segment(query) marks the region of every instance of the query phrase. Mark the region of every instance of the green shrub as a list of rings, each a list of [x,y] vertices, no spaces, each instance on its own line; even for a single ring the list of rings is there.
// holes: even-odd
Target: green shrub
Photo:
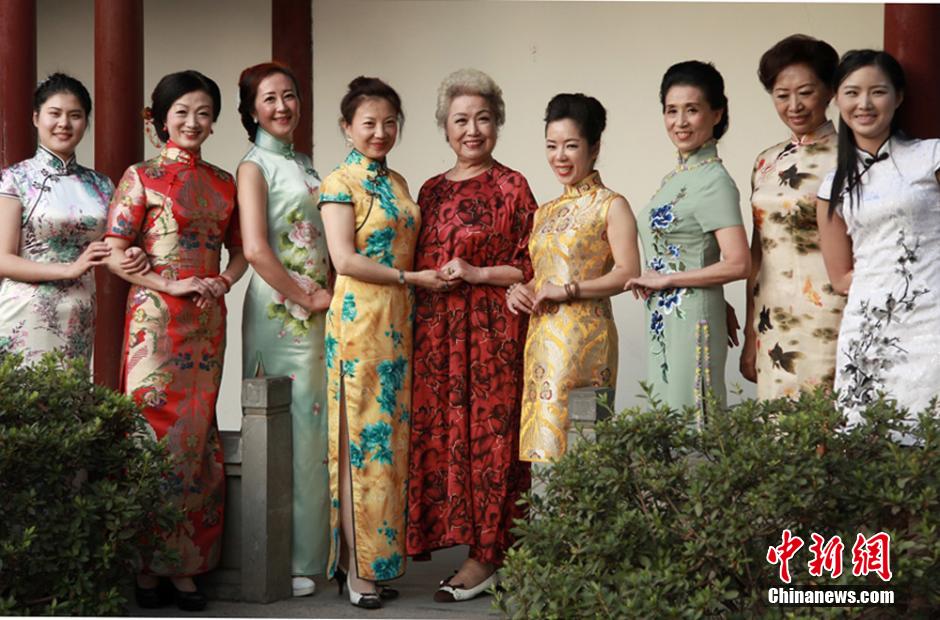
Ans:
[[[788,528],[806,544],[789,563],[794,585],[863,585],[893,589],[899,604],[890,613],[909,617],[935,615],[940,601],[940,479],[940,422],[924,414],[912,434],[919,446],[906,448],[893,441],[905,413],[880,400],[867,411],[868,423],[846,431],[845,418],[835,410],[831,398],[822,391],[801,396],[799,400],[749,401],[712,415],[702,433],[691,430],[691,412],[676,413],[651,399],[649,410],[632,409],[598,425],[596,441],[581,441],[543,475],[544,494],[530,498],[530,521],[517,523],[520,542],[508,554],[503,571],[503,591],[495,600],[501,611],[514,618],[570,618],[593,617],[640,618],[782,617],[787,613],[833,616],[885,613],[871,608],[779,608],[767,604],[767,588],[784,586],[767,558],[768,547],[780,545],[782,531]],[[887,585],[874,576],[852,577],[852,549],[857,532],[869,536],[881,530],[890,533],[893,577]],[[839,534],[845,546],[842,577],[810,577],[807,568],[811,531],[828,538]]]
[[[90,382],[88,369],[83,363],[66,361],[59,355],[48,355],[34,365],[24,366],[19,355],[0,355],[0,614],[30,614],[112,615],[123,612],[126,603],[119,587],[136,571],[142,549],[157,523],[170,526],[178,515],[162,501],[161,480],[168,472],[165,450],[148,435],[149,428],[131,399]]]

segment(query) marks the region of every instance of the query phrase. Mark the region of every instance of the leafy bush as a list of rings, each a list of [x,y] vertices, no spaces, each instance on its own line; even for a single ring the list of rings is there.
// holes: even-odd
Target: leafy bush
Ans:
[[[123,612],[126,601],[119,591],[140,560],[142,542],[150,538],[156,524],[171,525],[177,515],[162,502],[161,479],[169,472],[165,450],[152,439],[145,421],[131,399],[90,382],[87,366],[50,353],[32,366],[23,365],[19,355],[0,355],[0,614],[58,614],[105,615]]]
[[[884,608],[780,608],[767,604],[768,587],[782,587],[777,567],[767,562],[768,547],[780,545],[784,528],[802,537],[806,544],[789,563],[793,585],[863,585],[893,589],[899,605],[891,609],[892,616],[935,616],[940,605],[940,422],[924,414],[911,434],[919,445],[907,448],[894,441],[905,413],[880,400],[867,411],[868,422],[850,430],[825,391],[802,395],[799,400],[750,401],[712,415],[702,433],[692,429],[690,412],[676,413],[651,399],[648,411],[635,408],[598,425],[596,442],[580,442],[544,474],[544,495],[530,498],[530,521],[517,523],[520,543],[508,553],[503,572],[504,591],[495,600],[501,611],[515,618],[623,617],[638,618],[782,617],[793,612],[835,617],[850,613],[884,614]],[[857,532],[869,536],[881,530],[890,533],[892,579],[887,585],[874,576],[852,577],[852,550]],[[810,577],[807,567],[812,531],[827,539],[840,534],[845,546],[842,576]]]

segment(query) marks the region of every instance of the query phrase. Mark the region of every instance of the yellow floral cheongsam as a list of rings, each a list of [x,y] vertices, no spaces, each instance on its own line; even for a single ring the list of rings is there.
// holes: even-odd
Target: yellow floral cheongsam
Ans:
[[[799,140],[788,140],[763,151],[756,159],[752,177],[752,209],[755,229],[760,233],[762,261],[754,291],[754,330],[757,336],[757,395],[761,400],[783,396],[797,397],[800,390],[821,384],[832,385],[835,374],[837,340],[845,298],[832,290],[820,250],[815,207],[816,193],[826,173],[836,167],[837,135],[831,121]]]
[[[339,274],[326,318],[325,350],[328,381],[329,439],[329,469],[331,504],[331,545],[329,577],[336,571],[340,539],[339,486],[339,427],[340,399],[345,399],[349,444],[356,556],[359,577],[370,580],[391,580],[403,574],[405,566],[405,522],[410,424],[413,291],[402,284],[373,284]],[[319,203],[348,203],[355,213],[355,251],[383,265],[402,270],[411,270],[421,211],[411,198],[404,179],[379,161],[371,160],[354,149],[342,164],[321,182]]]
[[[531,317],[526,341],[520,458],[527,461],[544,462],[561,457],[566,451],[568,426],[567,400],[570,389],[582,387],[613,387],[617,380],[618,338],[609,297],[546,304],[543,312]],[[566,186],[563,196],[541,206],[535,215],[529,246],[535,277],[535,290],[548,282],[561,286],[566,282],[588,280],[602,276],[612,268],[613,260],[606,233],[608,207],[619,195],[603,186],[598,172],[594,172],[574,186]]]

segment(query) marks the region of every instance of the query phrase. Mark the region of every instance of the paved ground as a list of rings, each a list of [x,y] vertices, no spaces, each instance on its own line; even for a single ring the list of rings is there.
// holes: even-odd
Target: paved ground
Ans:
[[[297,618],[441,618],[445,619],[496,618],[500,615],[493,610],[491,596],[482,596],[471,601],[448,604],[435,603],[432,597],[438,582],[453,572],[466,556],[466,547],[459,547],[434,553],[430,562],[409,562],[406,575],[392,583],[402,594],[397,600],[389,602],[380,610],[370,611],[351,606],[346,596],[339,597],[334,583],[328,582],[322,577],[317,578],[317,592],[309,597],[295,598],[268,604],[258,604],[222,601],[211,601],[204,612],[189,614],[185,616],[218,617]],[[132,602],[129,612],[130,616],[147,616],[170,617],[184,614],[174,606],[158,610],[140,610]]]

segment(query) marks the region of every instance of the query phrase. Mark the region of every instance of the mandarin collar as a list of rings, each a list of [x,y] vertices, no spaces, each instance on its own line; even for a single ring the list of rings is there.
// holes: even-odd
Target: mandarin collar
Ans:
[[[714,139],[709,139],[700,147],[685,157],[678,153],[678,165],[683,166],[692,166],[697,164],[706,163],[707,160],[717,157],[717,141]]]
[[[891,145],[893,141],[892,136],[888,136],[890,137],[878,148],[877,152],[873,154],[857,147],[857,153],[861,164],[865,166],[870,166],[880,161],[888,159],[891,155],[892,150]]]
[[[54,174],[65,175],[71,174],[75,172],[77,166],[77,162],[74,153],[65,161],[59,156],[40,144],[37,148],[36,157],[43,167],[51,169]]]
[[[161,156],[166,159],[180,163],[194,168],[200,161],[200,155],[199,151],[193,151],[176,145],[172,140],[168,140],[161,152]]]
[[[573,185],[565,185],[565,196],[572,197],[581,196],[594,191],[603,186],[601,181],[599,172],[595,170]]]
[[[259,126],[254,141],[255,145],[265,150],[279,154],[289,159],[295,158],[295,152],[293,144],[279,139],[274,136]]]
[[[796,146],[804,146],[813,144],[826,139],[835,134],[836,130],[832,121],[827,120],[820,126],[808,133],[800,137],[791,134],[791,143]]]
[[[387,174],[388,170],[385,160],[375,160],[370,158],[354,148],[353,148],[344,162],[349,165],[357,165],[363,167],[370,172],[376,173],[380,175]]]

